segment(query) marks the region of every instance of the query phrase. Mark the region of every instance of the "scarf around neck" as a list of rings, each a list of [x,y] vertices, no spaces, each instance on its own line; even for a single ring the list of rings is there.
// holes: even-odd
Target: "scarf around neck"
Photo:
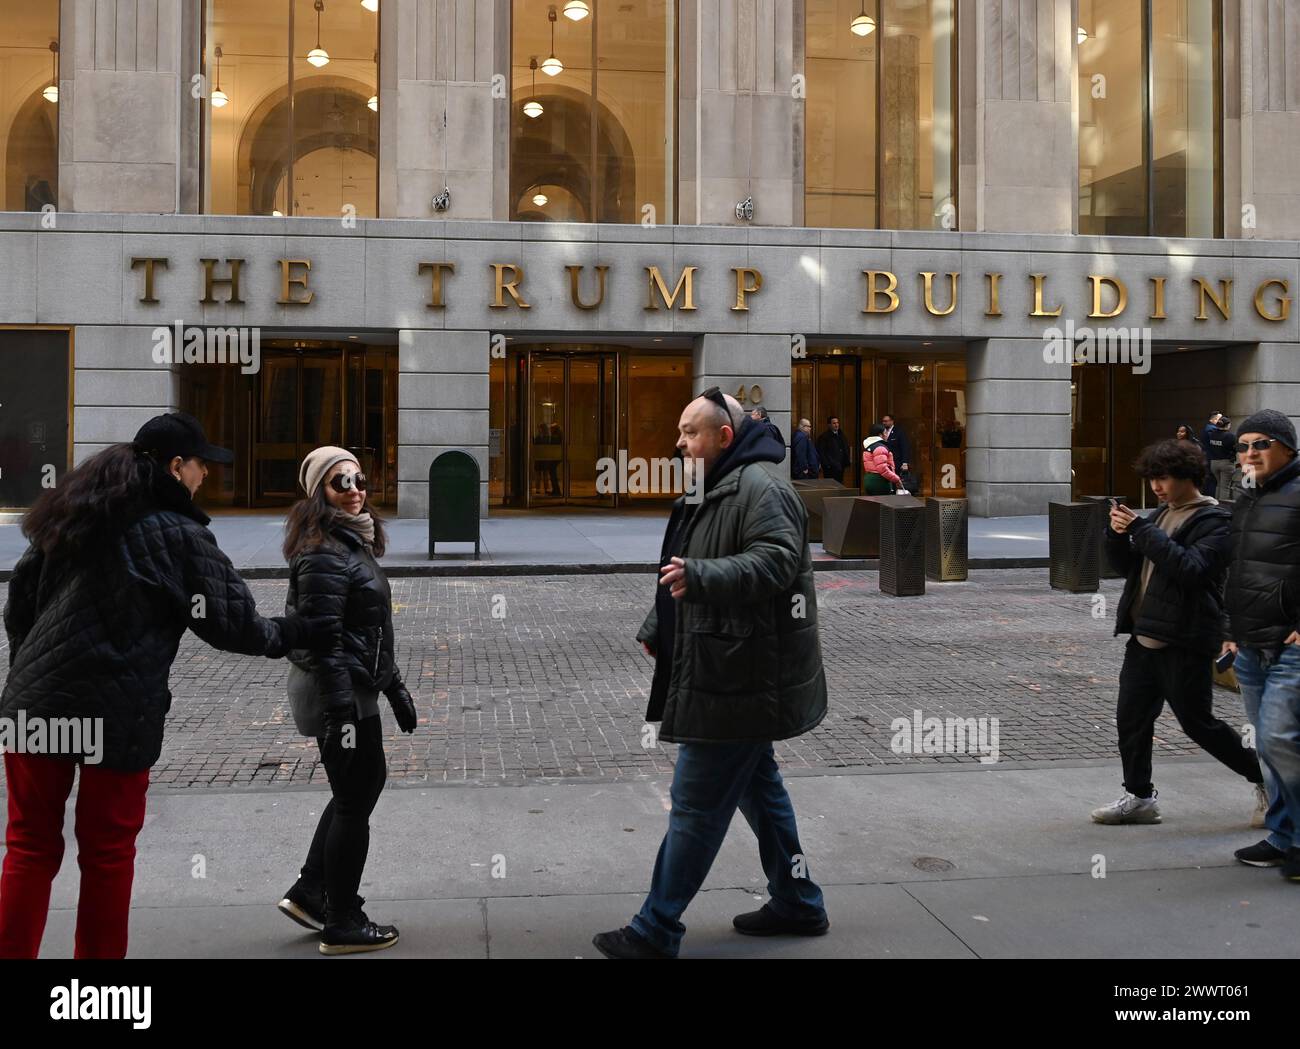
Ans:
[[[375,530],[373,518],[368,512],[355,515],[339,510],[335,510],[335,521],[355,533],[368,546],[373,546],[375,537]]]

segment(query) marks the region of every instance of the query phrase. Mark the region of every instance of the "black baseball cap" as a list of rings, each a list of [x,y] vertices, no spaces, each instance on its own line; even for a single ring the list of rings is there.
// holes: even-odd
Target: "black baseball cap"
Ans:
[[[201,425],[193,416],[182,411],[153,417],[142,426],[134,438],[135,444],[165,463],[178,456],[184,459],[196,457],[212,463],[230,465],[235,461],[234,454],[229,450],[212,445],[207,440]]]

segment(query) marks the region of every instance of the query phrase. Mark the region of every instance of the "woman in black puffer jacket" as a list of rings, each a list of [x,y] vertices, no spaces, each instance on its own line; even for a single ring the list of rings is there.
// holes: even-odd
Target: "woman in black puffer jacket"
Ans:
[[[384,693],[403,732],[412,733],[417,725],[416,709],[395,665],[390,588],[376,558],[384,554],[386,539],[382,523],[367,503],[367,480],[352,454],[338,447],[321,447],[306,456],[298,476],[306,496],[289,511],[284,551],[291,568],[287,610],[339,624],[337,643],[327,651],[290,653],[289,696],[298,730],[316,737],[333,794],[320,819],[299,879],[280,902],[280,910],[303,926],[321,931],[320,953],[331,955],[385,949],[398,941],[396,927],[371,923],[357,894],[369,848],[369,819],[385,783],[386,769],[377,695]]]

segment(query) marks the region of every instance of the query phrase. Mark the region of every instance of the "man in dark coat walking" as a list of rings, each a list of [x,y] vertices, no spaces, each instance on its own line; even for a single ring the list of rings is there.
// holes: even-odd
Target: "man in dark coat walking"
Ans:
[[[851,461],[848,442],[840,426],[839,417],[832,416],[827,419],[828,428],[817,439],[817,450],[820,458],[823,474],[826,479],[843,483],[843,476]]]
[[[758,911],[735,917],[736,930],[749,935],[820,935],[829,929],[821,889],[813,882],[798,837],[794,811],[773,755],[772,741],[801,735],[822,722],[828,704],[818,636],[815,593],[804,506],[789,484],[758,464],[782,462],[785,450],[760,423],[746,419],[738,402],[714,388],[689,404],[679,420],[679,442],[689,470],[701,470],[704,482],[674,504],[661,554],[660,579],[654,606],[637,636],[655,662],[647,721],[662,721],[660,739],[680,743],[671,791],[672,808],[645,904],[627,927],[595,936],[593,943],[611,958],[671,958],[677,955],[685,928],[679,919],[703,883],[738,807],[756,835],[771,900]]]

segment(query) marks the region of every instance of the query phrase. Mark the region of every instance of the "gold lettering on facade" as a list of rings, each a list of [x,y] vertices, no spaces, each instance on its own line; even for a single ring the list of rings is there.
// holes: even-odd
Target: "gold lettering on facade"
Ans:
[[[736,280],[736,304],[732,307],[732,311],[748,311],[749,307],[746,302],[746,296],[757,292],[762,289],[764,281],[762,273],[758,269],[749,267],[733,267]]]
[[[896,275],[888,271],[863,271],[867,281],[866,304],[861,312],[871,314],[890,314],[898,308],[900,301],[896,291],[898,284]],[[882,295],[886,297],[889,305],[885,307],[877,306],[877,299]],[[888,279],[885,288],[878,287],[878,279],[882,275]]]
[[[242,266],[245,260],[241,258],[225,260],[231,266],[230,277],[216,277],[213,269],[219,260],[205,258],[201,260],[205,270],[205,286],[204,295],[199,303],[203,305],[214,305],[219,303],[212,294],[217,285],[228,286],[230,294],[225,304],[241,306],[244,302],[240,294],[240,278]]]
[[[426,305],[428,309],[445,309],[443,278],[442,275],[444,270],[454,274],[456,268],[455,263],[441,261],[439,262],[421,262],[418,266],[418,272],[421,276],[427,272],[432,274],[430,298]]]
[[[165,270],[169,265],[169,257],[132,257],[130,267],[133,271],[142,266],[144,270],[144,290],[139,302],[145,304],[158,304],[160,300],[155,297],[155,267],[160,265]]]
[[[1164,320],[1168,318],[1165,309],[1165,293],[1166,277],[1154,277],[1150,279],[1152,286],[1152,310],[1149,316],[1150,320]]]
[[[1254,297],[1254,305],[1257,312],[1265,321],[1276,322],[1283,322],[1289,319],[1292,299],[1289,294],[1290,290],[1289,281],[1275,278],[1266,281],[1259,286]],[[1281,289],[1281,293],[1277,298],[1277,312],[1271,313],[1266,311],[1264,298],[1265,292],[1269,287],[1277,287]]]
[[[280,259],[281,275],[281,295],[276,304],[283,305],[308,305],[314,298],[314,292],[307,290],[311,262],[307,259]],[[291,293],[294,286],[306,291],[305,297],[297,298]],[[302,272],[294,272],[294,267],[303,267]]]
[[[679,308],[684,311],[692,311],[697,308],[694,303],[693,292],[694,273],[699,269],[695,266],[685,266],[671,295],[669,294],[662,274],[657,266],[647,266],[646,270],[648,277],[648,296],[645,311],[658,310],[660,307],[656,298],[656,292],[667,308],[672,309],[679,295],[683,296],[683,305]]]
[[[1092,319],[1106,319],[1116,317],[1123,313],[1127,306],[1128,298],[1127,288],[1123,281],[1113,277],[1094,275],[1089,275],[1088,279],[1092,286],[1092,309],[1088,317]],[[1102,289],[1105,285],[1111,287],[1116,292],[1116,303],[1114,308],[1108,312],[1102,310]]]
[[[1003,315],[1000,306],[1000,281],[1003,274],[990,272],[985,274],[989,284],[989,305],[985,317],[999,317]]]
[[[1043,307],[1045,274],[1031,274],[1034,287],[1034,308],[1030,315],[1032,317],[1060,317],[1063,311],[1063,307],[1059,306],[1053,311],[1045,311]]]
[[[582,310],[594,310],[603,304],[606,288],[606,275],[609,269],[607,265],[596,266],[598,295],[596,301],[592,303],[587,303],[582,300],[580,292],[580,277],[584,266],[576,265],[567,265],[566,269],[569,276],[571,300],[576,307]]]
[[[1198,288],[1199,309],[1195,320],[1200,321],[1207,321],[1207,298],[1214,303],[1215,307],[1225,320],[1230,320],[1232,315],[1232,304],[1231,299],[1234,280],[1230,279],[1220,281],[1220,294],[1216,295],[1203,278],[1192,278]]]
[[[489,308],[500,309],[507,308],[503,295],[508,292],[517,307],[521,309],[530,309],[531,305],[524,301],[518,289],[518,285],[524,278],[523,265],[495,263],[490,263],[495,275],[495,298]],[[505,270],[511,271],[511,279],[507,282],[503,276]]]
[[[948,308],[941,310],[936,308],[933,301],[933,284],[936,273],[932,272],[922,272],[924,291],[924,305],[927,312],[935,316],[949,316],[956,310],[958,303],[958,285],[959,275],[956,271],[948,273],[950,287]]]

